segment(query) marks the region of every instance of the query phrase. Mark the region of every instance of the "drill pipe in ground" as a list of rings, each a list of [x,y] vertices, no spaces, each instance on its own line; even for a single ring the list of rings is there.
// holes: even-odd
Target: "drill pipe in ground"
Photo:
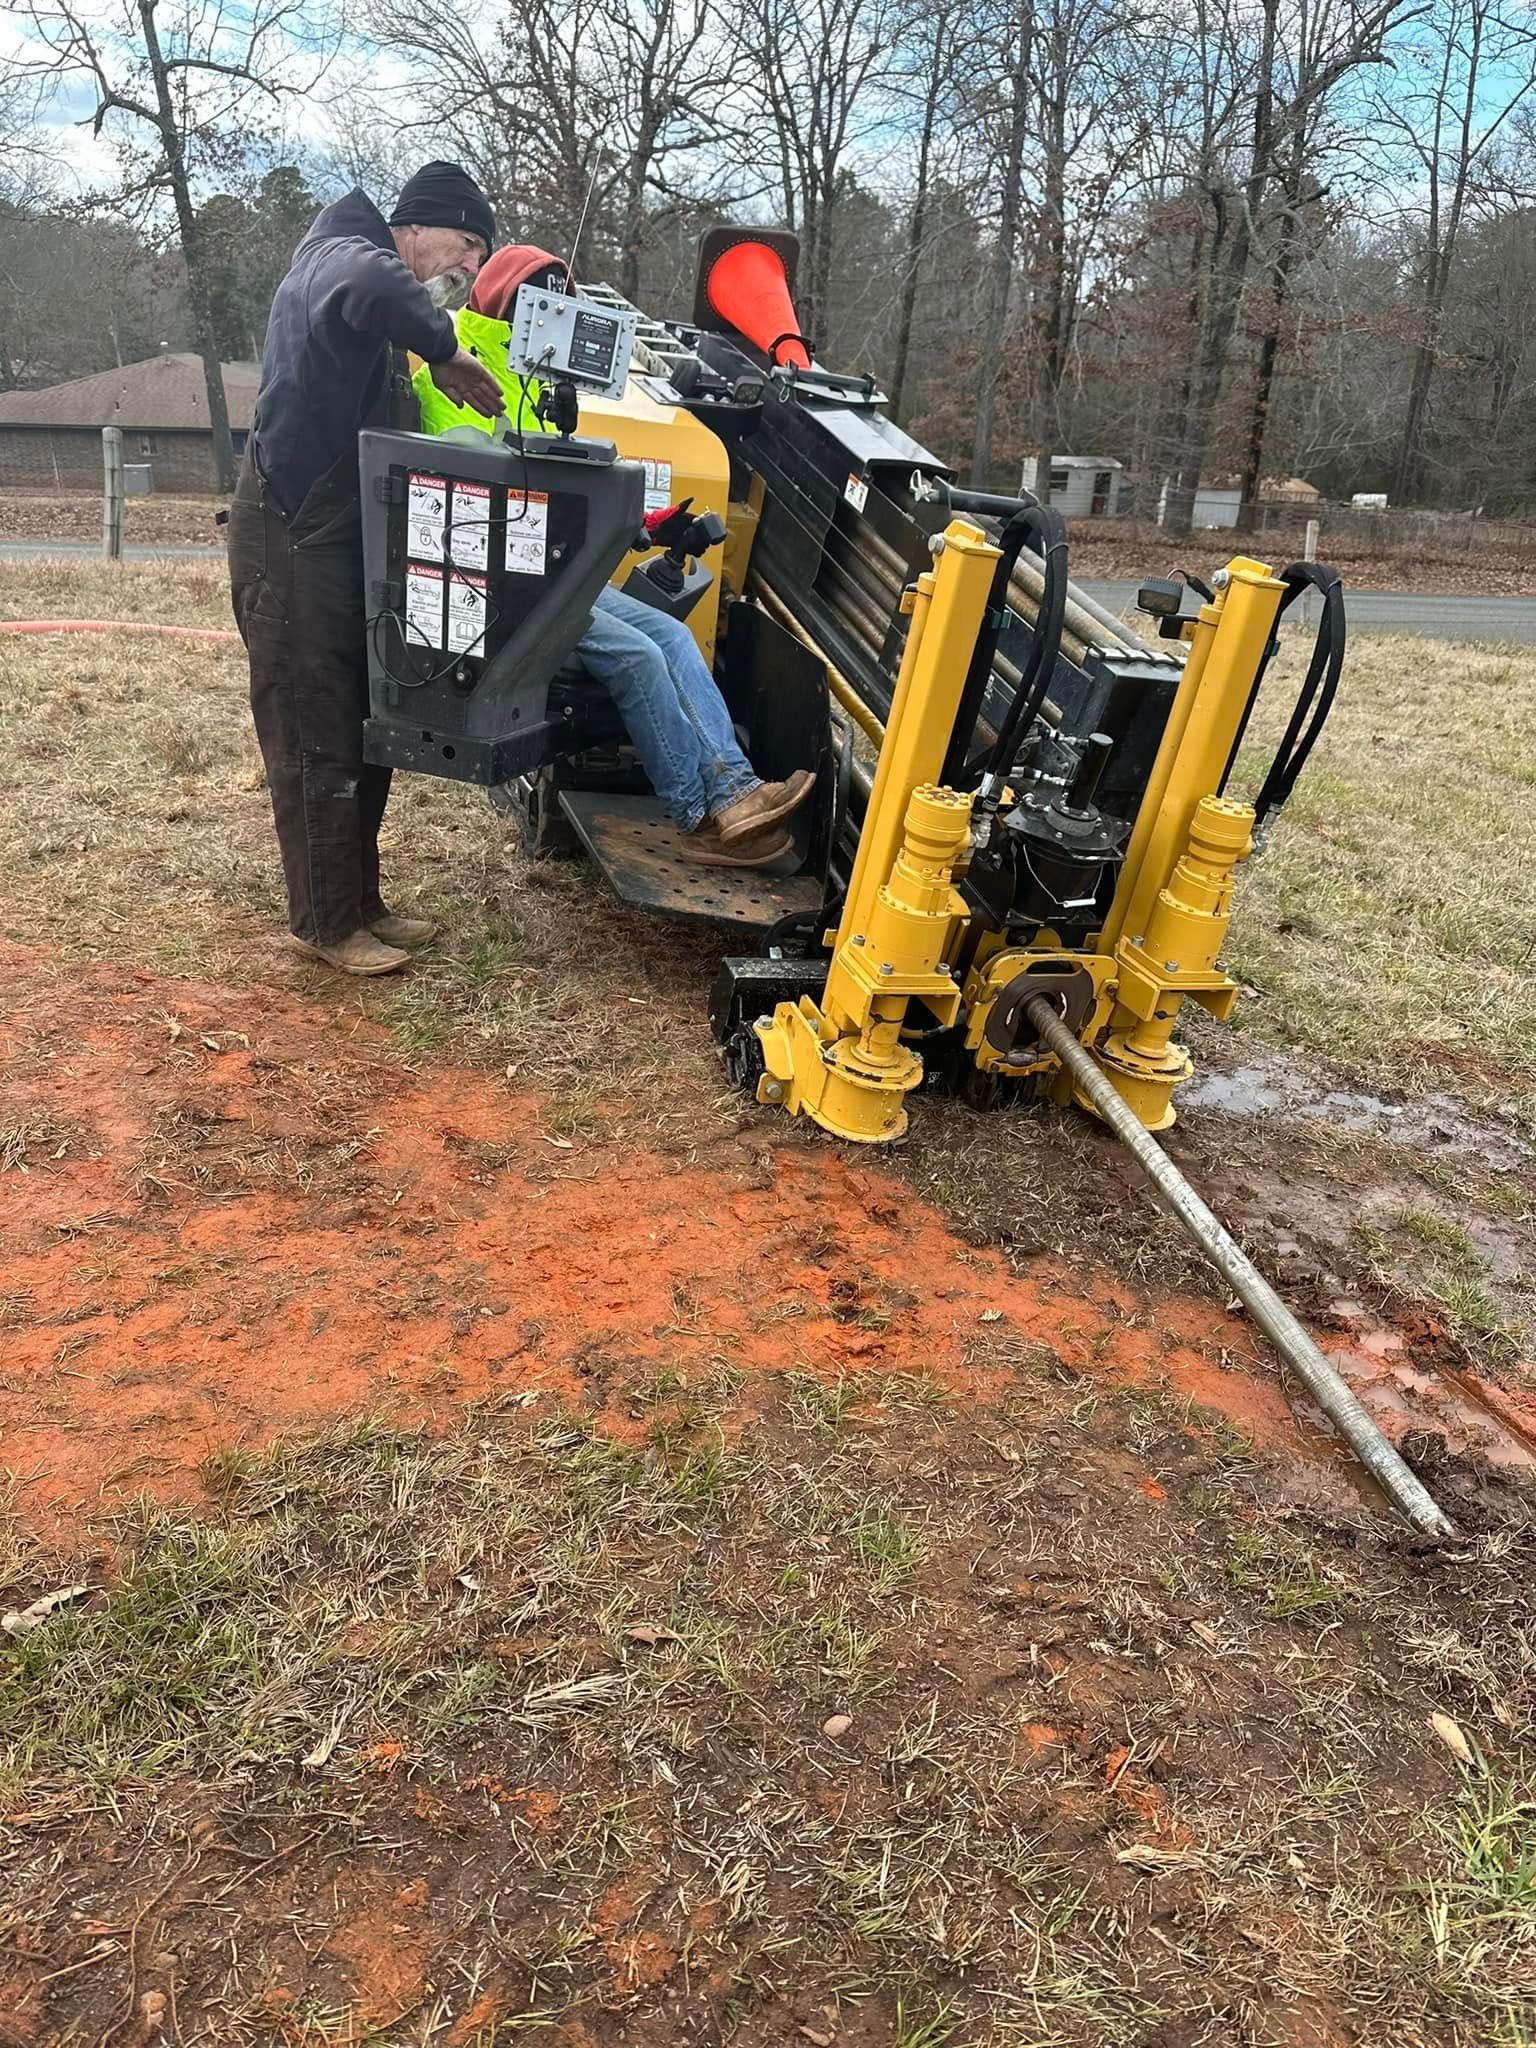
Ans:
[[[1152,1183],[1155,1192],[1237,1294],[1251,1316],[1401,1514],[1418,1530],[1436,1537],[1454,1536],[1455,1528],[1300,1323],[1131,1110],[1044,997],[1032,998],[1024,1013],[1083,1094],[1126,1147]]]

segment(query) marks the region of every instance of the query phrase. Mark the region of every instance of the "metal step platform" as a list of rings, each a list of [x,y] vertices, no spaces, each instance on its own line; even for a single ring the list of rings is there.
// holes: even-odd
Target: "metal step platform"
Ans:
[[[686,860],[678,850],[678,836],[655,797],[568,790],[560,792],[560,804],[585,849],[621,901],[664,916],[729,926],[742,931],[763,932],[790,912],[817,910],[823,899],[822,885],[814,874],[779,873],[776,868],[737,870]],[[778,866],[792,867],[792,854]]]

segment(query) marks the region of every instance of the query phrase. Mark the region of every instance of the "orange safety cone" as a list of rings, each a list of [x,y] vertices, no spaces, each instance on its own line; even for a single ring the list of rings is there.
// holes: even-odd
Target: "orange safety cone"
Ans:
[[[792,364],[808,370],[811,366],[810,352],[800,332],[780,254],[764,243],[745,239],[728,248],[709,268],[706,287],[710,307],[767,354],[774,364]]]

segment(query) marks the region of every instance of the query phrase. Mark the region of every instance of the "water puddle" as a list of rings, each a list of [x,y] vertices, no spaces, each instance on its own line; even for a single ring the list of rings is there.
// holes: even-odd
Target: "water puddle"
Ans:
[[[1398,1104],[1357,1091],[1321,1088],[1313,1078],[1279,1064],[1255,1062],[1224,1070],[1203,1068],[1179,1094],[1179,1109],[1206,1108],[1237,1117],[1254,1119],[1274,1113],[1311,1119],[1389,1145],[1442,1157],[1474,1157],[1491,1171],[1509,1171],[1536,1160],[1536,1151],[1509,1122],[1493,1117],[1477,1117],[1453,1097],[1437,1092]]]

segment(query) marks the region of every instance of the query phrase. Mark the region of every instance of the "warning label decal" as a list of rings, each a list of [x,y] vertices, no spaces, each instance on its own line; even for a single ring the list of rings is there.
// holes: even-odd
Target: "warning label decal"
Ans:
[[[484,641],[487,613],[487,586],[485,577],[471,574],[459,574],[451,577],[448,584],[447,646],[450,652],[461,654],[480,651]]]
[[[448,483],[444,476],[413,472],[409,474],[407,505],[407,555],[439,562],[443,560],[445,548],[444,536],[448,518]]]
[[[669,461],[645,460],[643,466],[645,477],[644,509],[646,513],[667,509],[672,503],[672,466]]]
[[[441,569],[412,562],[406,577],[405,629],[407,644],[437,648],[443,646],[443,573]]]
[[[453,484],[451,525],[449,536],[452,562],[458,567],[482,571],[487,569],[489,556],[490,490],[484,485],[457,480]]]
[[[545,573],[549,506],[547,494],[538,492],[521,493],[510,489],[507,497],[505,568],[510,573],[541,576]]]

